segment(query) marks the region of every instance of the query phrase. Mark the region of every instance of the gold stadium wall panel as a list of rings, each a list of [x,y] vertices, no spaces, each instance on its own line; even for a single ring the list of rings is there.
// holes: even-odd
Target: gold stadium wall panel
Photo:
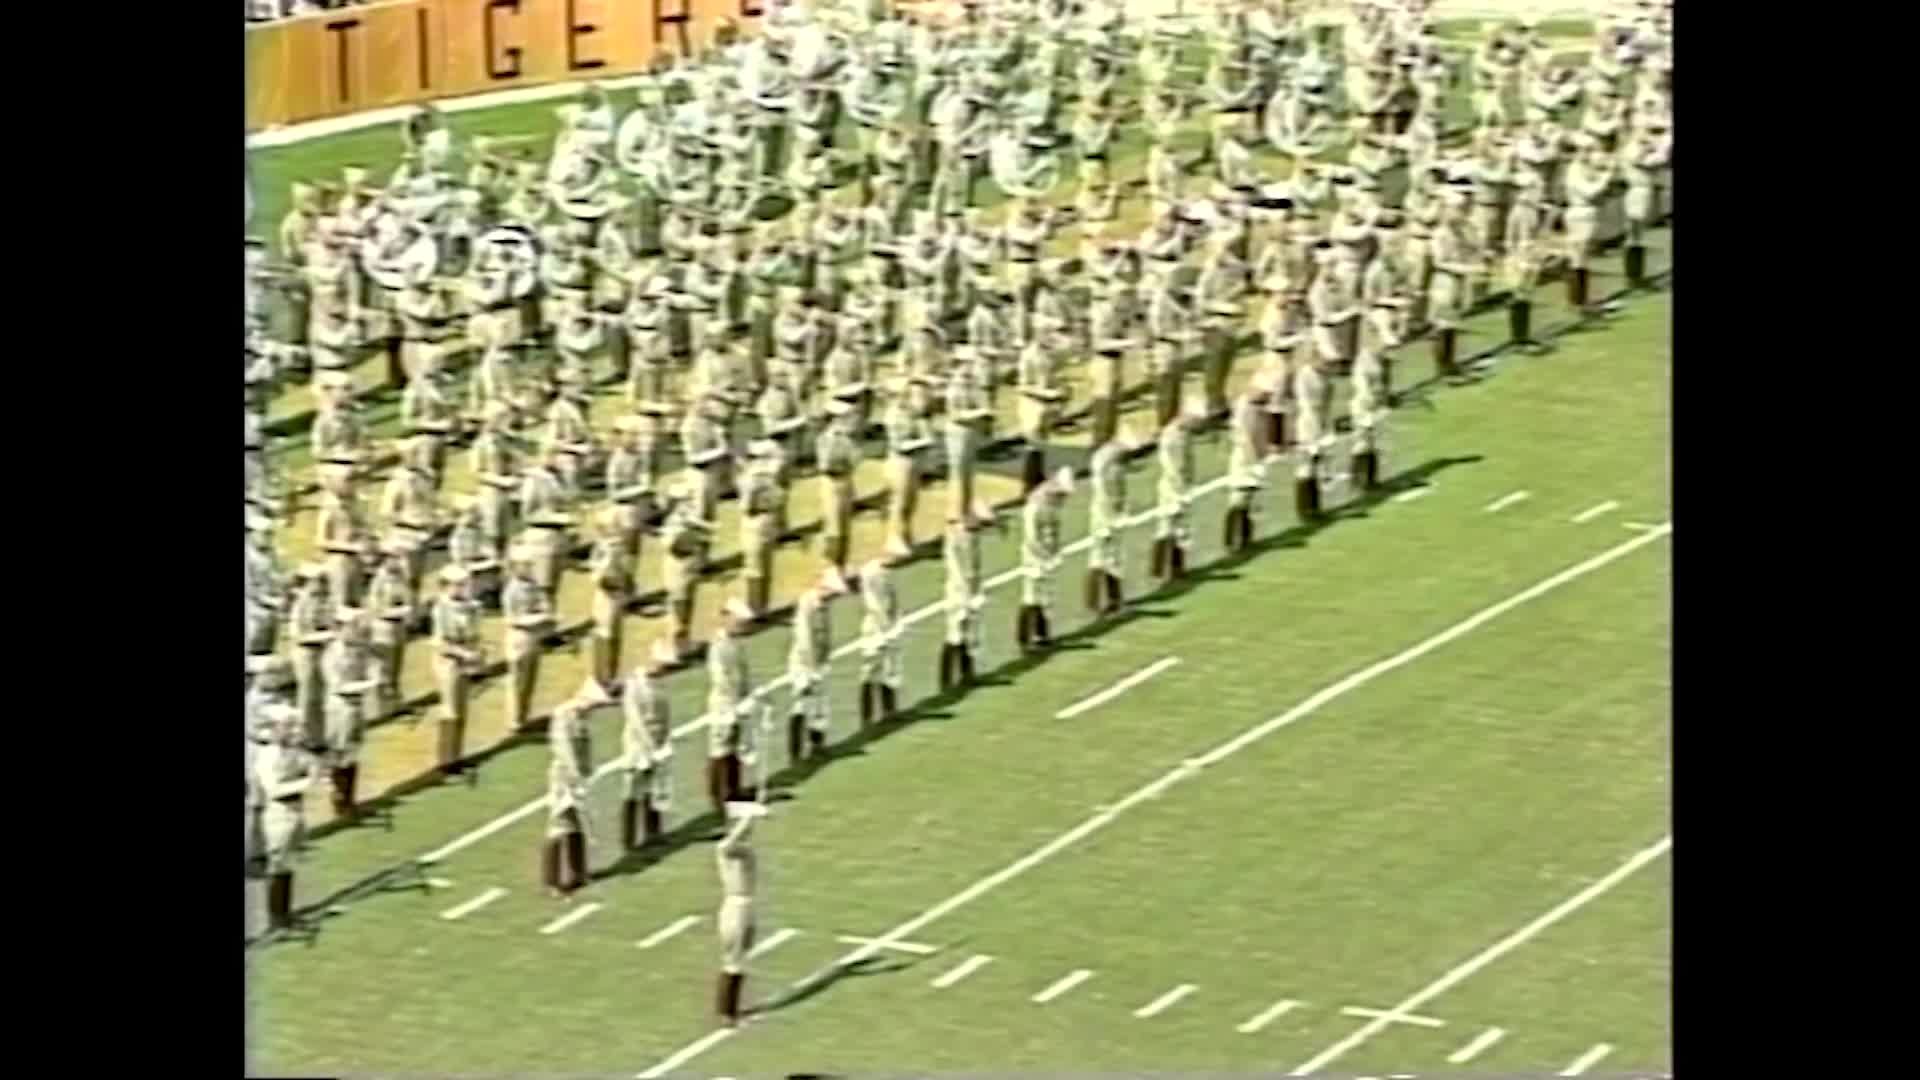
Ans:
[[[747,23],[762,14],[758,0],[396,0],[390,3],[250,28],[247,33],[247,123],[248,131],[393,105],[576,79],[631,74],[644,68],[660,51],[689,52],[708,39],[721,18]]]

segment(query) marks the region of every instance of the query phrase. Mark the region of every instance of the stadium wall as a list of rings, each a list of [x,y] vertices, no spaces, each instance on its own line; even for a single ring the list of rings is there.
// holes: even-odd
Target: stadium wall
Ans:
[[[460,111],[563,96],[580,79],[608,79],[620,87],[664,48],[682,52],[706,40],[723,17],[749,26],[761,13],[761,0],[391,0],[378,4],[252,26],[246,30],[246,127],[250,147],[270,147],[398,120],[408,105],[430,100],[457,99],[445,107]],[[1432,8],[1436,18],[1465,19],[1530,15],[1545,19],[1595,17],[1618,5],[1598,0],[1439,0]],[[1127,0],[1132,15],[1201,14],[1214,6],[1212,0]],[[937,9],[943,0],[920,0],[914,8]],[[1330,16],[1340,6],[1325,4]]]
[[[663,50],[690,52],[694,43],[706,41],[721,18],[748,23],[762,12],[756,0],[392,0],[386,3],[312,15],[249,28],[246,32],[246,127],[249,132],[419,101],[638,72]]]

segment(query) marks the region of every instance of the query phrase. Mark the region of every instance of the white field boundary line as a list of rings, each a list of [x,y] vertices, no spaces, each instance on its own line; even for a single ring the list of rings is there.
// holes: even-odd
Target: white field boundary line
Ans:
[[[1153,1001],[1135,1010],[1133,1014],[1136,1018],[1144,1019],[1156,1016],[1195,991],[1198,987],[1194,984],[1183,984],[1170,990]]]
[[[449,921],[458,920],[490,904],[504,896],[508,890],[500,887],[493,887],[475,897],[441,913],[441,919]]]
[[[1543,915],[1454,968],[1398,1005],[1386,1015],[1370,1022],[1295,1069],[1291,1075],[1304,1076],[1326,1066],[1385,1029],[1394,1017],[1407,1015],[1465,980],[1567,916],[1608,891],[1671,849],[1673,840],[1670,834],[1636,854],[1620,866]]]
[[[993,957],[983,954],[977,954],[931,981],[934,988],[944,989],[950,987],[992,961]]]
[[[1266,1010],[1237,1026],[1236,1031],[1243,1034],[1254,1034],[1276,1019],[1300,1005],[1299,1001],[1287,999],[1277,1002]]]
[[[416,859],[419,864],[437,863],[545,809],[548,799],[543,795],[495,819]],[[741,703],[740,709],[750,713],[762,701],[790,686],[789,677],[782,675],[761,685]],[[942,600],[921,607],[903,617],[897,625],[904,627],[942,615],[948,605]],[[991,592],[1022,580],[1024,573],[1019,567],[1013,567],[987,580],[982,591]],[[709,718],[704,714],[672,730],[672,738],[677,741],[704,730]],[[1158,510],[1149,510],[1122,520],[1117,527],[1124,530],[1148,525],[1159,516]],[[857,638],[834,650],[831,658],[838,660],[859,654],[866,638]],[[1059,553],[1062,559],[1088,550],[1093,542],[1090,535],[1066,544]],[[1192,497],[1196,498],[1224,488],[1229,477],[1223,475],[1192,489]],[[590,784],[601,780],[618,770],[619,762],[615,758],[604,763],[590,777]]]
[[[1504,1037],[1506,1033],[1502,1028],[1491,1027],[1447,1057],[1448,1064],[1465,1064]]]
[[[1055,714],[1055,720],[1067,720],[1107,702],[1139,684],[1180,663],[1180,657],[1169,656],[1127,677],[1114,685]]]
[[[855,950],[794,985],[801,991],[877,954],[885,942],[911,938],[932,923],[1045,862],[1118,819],[1123,812],[1155,798],[1175,784],[1315,712],[1331,702],[1467,634],[1499,616],[1624,557],[1673,532],[1670,522],[1653,531],[1637,536],[1547,578],[1394,655],[1350,675],[1315,693],[1297,706],[1250,729],[1201,757],[1188,759],[1110,807],[1103,808],[1077,826],[891,930],[868,945]],[[652,1080],[683,1065],[718,1040],[711,1033],[638,1075],[640,1080]],[[1467,976],[1452,975],[1433,992],[1424,992],[1393,1011],[1405,1013]],[[1490,959],[1467,970],[1468,975]]]
[[[1613,1049],[1611,1045],[1602,1043],[1593,1047],[1557,1075],[1568,1077],[1582,1075],[1609,1055]]]
[[[798,935],[798,931],[790,927],[781,929],[769,937],[758,943],[747,953],[747,959],[755,959],[778,948]]]
[[[1581,524],[1610,512],[1618,508],[1620,504],[1616,501],[1607,501],[1596,505],[1571,518],[1572,523]]]
[[[591,902],[553,920],[539,930],[540,934],[549,936],[559,933],[589,917],[605,905],[600,902]]]
[[[1063,977],[1030,998],[1031,1002],[1038,1004],[1045,1004],[1059,997],[1090,978],[1095,973],[1089,969],[1079,969]]]
[[[1531,491],[1520,490],[1508,494],[1487,505],[1484,510],[1489,513],[1496,513],[1510,506],[1524,501],[1531,497]]]
[[[637,943],[637,948],[651,949],[683,932],[700,921],[698,916],[686,915]]]
[[[1341,1009],[1343,1015],[1372,1019],[1377,1018],[1390,1023],[1401,1023],[1432,1028],[1445,1027],[1445,1022],[1437,1018],[1408,1014],[1394,1011],[1350,1006]]]
[[[941,951],[939,947],[918,943],[901,941],[883,943],[882,947],[914,955],[924,956],[935,955]],[[846,944],[865,945],[876,939],[845,934],[836,936],[836,940]]]

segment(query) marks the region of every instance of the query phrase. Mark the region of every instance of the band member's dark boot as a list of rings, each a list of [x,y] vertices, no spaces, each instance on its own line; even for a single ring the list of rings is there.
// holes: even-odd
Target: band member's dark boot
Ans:
[[[1150,557],[1150,572],[1154,578],[1159,579],[1165,576],[1168,562],[1167,553],[1170,542],[1164,538],[1157,538],[1153,541]]]
[[[1315,505],[1317,501],[1317,482],[1313,477],[1295,479],[1295,496],[1296,516],[1303,523],[1312,522],[1316,518]]]
[[[1517,299],[1509,303],[1508,316],[1511,342],[1516,345],[1530,344],[1531,300]]]
[[[289,871],[269,876],[268,883],[267,902],[268,924],[270,929],[277,930],[287,929],[291,924],[291,892],[292,876]]]
[[[946,694],[952,690],[954,684],[956,660],[954,653],[954,646],[950,643],[943,643],[940,656],[938,682],[939,693]]]
[[[723,789],[725,793],[725,800],[729,802],[753,799],[757,797],[757,793],[747,788],[742,779],[742,763],[737,754],[730,754],[722,759],[723,769]]]
[[[1626,247],[1624,257],[1626,278],[1629,287],[1635,289],[1641,288],[1645,283],[1645,264],[1646,248],[1640,244]]]
[[[1393,388],[1393,361],[1391,355],[1381,356],[1380,365],[1380,370],[1382,398],[1390,407],[1397,404]]]
[[[1226,510],[1223,525],[1223,547],[1230,552],[1239,551],[1240,518],[1243,511],[1237,507],[1231,507]]]
[[[725,764],[727,759],[709,757],[707,765],[707,779],[709,799],[714,813],[725,821],[725,804],[729,798],[729,794]]]
[[[1574,268],[1569,271],[1568,282],[1568,303],[1577,310],[1584,312],[1588,302],[1589,273],[1586,268]]]
[[[958,664],[960,676],[960,683],[963,688],[973,686],[976,677],[974,663],[970,650],[963,645],[958,647]]]
[[[621,825],[621,847],[623,851],[632,851],[638,847],[640,808],[638,800],[629,799],[622,802]]]
[[[1083,596],[1086,607],[1089,613],[1098,614],[1102,609],[1102,594],[1103,574],[1097,570],[1089,569],[1086,574],[1083,587]]]
[[[1124,603],[1124,596],[1121,578],[1117,574],[1107,573],[1106,578],[1106,602],[1105,613],[1110,614],[1120,611]]]
[[[1377,482],[1377,459],[1373,451],[1362,451],[1354,453],[1350,462],[1349,482],[1354,490],[1364,492],[1372,490]]]
[[[882,723],[892,723],[898,718],[897,701],[897,692],[893,686],[883,683],[877,685],[877,691],[880,703],[880,716]]]
[[[1030,650],[1033,640],[1033,616],[1036,609],[1029,605],[1023,605],[1020,610],[1017,622],[1016,638],[1020,649],[1024,653]]]
[[[1267,442],[1270,450],[1277,453],[1283,451],[1285,447],[1285,413],[1269,413],[1267,421]]]
[[[398,336],[386,339],[385,348],[388,384],[395,389],[403,389],[408,382],[402,358],[403,341]]]
[[[805,718],[799,714],[789,716],[787,736],[788,756],[789,763],[803,761],[805,754]]]
[[[567,868],[565,889],[569,892],[576,891],[587,884],[589,875],[586,850],[586,839],[583,833],[576,831],[568,833],[564,840]]]
[[[1044,648],[1051,647],[1052,643],[1050,628],[1045,609],[1037,606],[1034,609],[1034,640],[1037,647]]]
[[[1029,495],[1046,480],[1044,452],[1037,447],[1028,447],[1025,452],[1023,460],[1023,495]]]
[[[662,838],[664,832],[662,817],[660,811],[653,807],[650,800],[642,808],[642,832],[641,841],[643,846],[652,846]]]
[[[738,1020],[733,1007],[733,989],[736,976],[722,973],[717,980],[715,1002],[716,1014],[724,1025],[733,1026]]]
[[[872,682],[863,682],[861,686],[860,705],[860,724],[863,729],[869,727],[873,722],[877,704],[877,687]]]
[[[1160,377],[1156,389],[1156,405],[1157,429],[1163,429],[1179,414],[1181,406],[1181,372],[1177,369]]]
[[[1175,540],[1169,543],[1169,564],[1168,581],[1175,581],[1183,578],[1186,571],[1186,548]]]
[[[437,759],[442,775],[450,775],[458,770],[459,746],[459,734],[457,722],[449,718],[438,721],[437,730]]]
[[[1436,373],[1442,377],[1448,377],[1456,373],[1455,353],[1457,340],[1457,330],[1452,328],[1440,328],[1435,331],[1435,361]]]
[[[765,575],[747,580],[747,603],[757,619],[765,616],[770,607],[771,575]]]
[[[330,804],[336,818],[345,818],[350,816],[350,806],[345,795],[347,788],[344,768],[334,766],[329,773],[329,788]]]
[[[727,999],[727,1015],[730,1023],[737,1024],[741,1016],[744,981],[744,973],[728,975]]]
[[[541,852],[541,878],[543,887],[553,894],[558,894],[561,890],[561,840],[549,838],[543,841]]]

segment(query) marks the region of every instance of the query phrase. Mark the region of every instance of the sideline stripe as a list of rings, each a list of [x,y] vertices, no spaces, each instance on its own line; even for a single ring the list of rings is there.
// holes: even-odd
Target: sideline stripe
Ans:
[[[1322,708],[1330,702],[1466,634],[1497,617],[1673,533],[1671,522],[1613,547],[1490,606],[1415,645],[1332,684],[1286,712],[1251,729],[1203,757],[1185,760],[1159,779],[1139,789],[1116,804],[1099,811],[1078,826],[903,923],[870,944],[853,951],[795,985],[795,993],[803,992],[841,970],[879,953],[886,942],[909,939],[923,928],[1053,857],[1117,819],[1126,810],[1155,797],[1179,781]],[[650,1080],[674,1069],[702,1052],[697,1041],[640,1075],[641,1080]],[[1401,1006],[1395,1012],[1407,1012],[1453,984],[1447,981],[1440,989]]]
[[[1057,713],[1054,719],[1059,720],[1069,719],[1109,701],[1135,686],[1180,663],[1180,657],[1169,656],[1131,675],[1110,687]]]

